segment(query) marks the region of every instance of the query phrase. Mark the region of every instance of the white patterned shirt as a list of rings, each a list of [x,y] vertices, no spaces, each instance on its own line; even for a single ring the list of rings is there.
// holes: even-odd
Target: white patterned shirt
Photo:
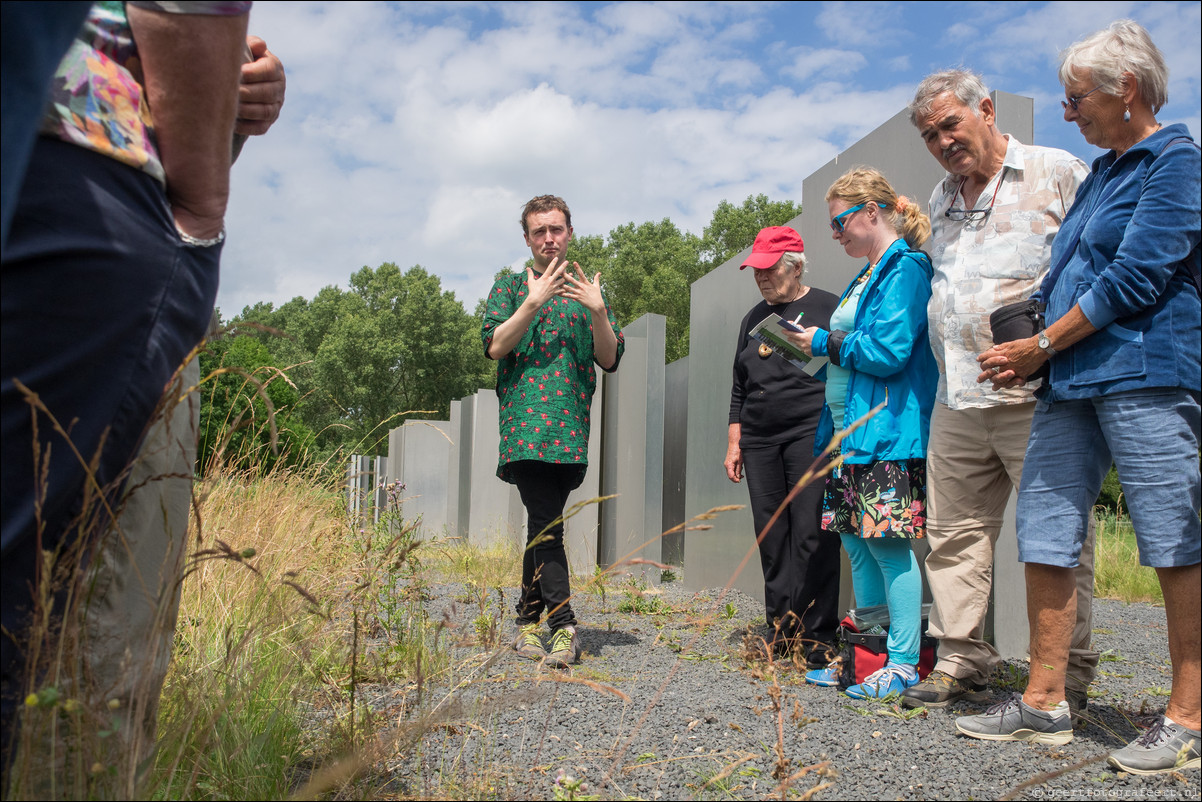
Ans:
[[[1089,168],[1080,160],[1063,150],[1021,144],[1008,134],[1004,165],[977,197],[974,209],[992,208],[991,212],[981,221],[948,219],[947,209],[965,209],[961,190],[962,177],[950,174],[936,186],[928,206],[933,235],[928,245],[934,268],[928,317],[931,346],[940,371],[936,400],[954,409],[973,408],[1029,402],[1038,383],[994,392],[988,382],[979,385],[977,356],[994,345],[988,317],[995,308],[1028,298],[1037,291],[1049,267],[1053,239]]]

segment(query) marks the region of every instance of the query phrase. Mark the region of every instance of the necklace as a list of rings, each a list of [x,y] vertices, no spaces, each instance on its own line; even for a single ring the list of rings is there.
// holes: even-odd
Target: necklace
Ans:
[[[862,271],[861,275],[854,281],[852,289],[851,287],[839,303],[840,307],[844,306],[850,299],[854,292],[854,287],[865,283],[870,278],[879,262],[869,263],[866,268]]]
[[[773,354],[773,350],[767,343],[761,343],[758,349],[758,354],[761,359],[767,359]],[[790,301],[783,304],[786,306],[799,300],[805,296],[809,292],[810,287],[806,285],[802,285],[799,293]]]

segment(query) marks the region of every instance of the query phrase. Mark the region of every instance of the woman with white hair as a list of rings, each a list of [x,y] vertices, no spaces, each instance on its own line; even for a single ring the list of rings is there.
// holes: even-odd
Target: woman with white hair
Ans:
[[[814,439],[822,409],[824,383],[801,370],[751,333],[773,314],[782,320],[826,326],[838,301],[831,293],[804,284],[804,242],[795,230],[784,225],[762,228],[740,270],[748,267],[763,299],[749,311],[741,323],[735,353],[728,427],[728,448],[723,466],[730,481],[738,483],[745,474],[764,579],[764,600],[767,631],[763,640],[765,657],[789,655],[814,667],[827,664],[836,635],[839,586],[839,541],[821,530],[823,490],[820,482],[807,487],[772,521],[785,499],[814,461]]]
[[[1110,764],[1125,772],[1149,774],[1199,766],[1200,637],[1202,535],[1199,530],[1200,486],[1199,470],[1202,312],[1198,283],[1202,229],[1202,158],[1185,125],[1162,126],[1155,116],[1167,100],[1167,67],[1143,27],[1124,19],[1068,48],[1062,55],[1059,77],[1065,89],[1064,114],[1090,143],[1109,150],[1094,163],[1054,241],[1052,267],[1038,294],[1046,307],[1046,328],[1035,336],[995,346],[980,356],[981,377],[998,387],[1015,385],[1048,361],[1051,376],[1039,390],[1016,511],[1020,559],[1025,563],[1031,632],[1029,685],[1022,696],[1015,695],[983,714],[957,720],[958,731],[976,738],[1064,744],[1073,737],[1063,689],[1075,597],[1072,575],[1103,478],[1114,460],[1130,512],[1142,563],[1156,569],[1164,596],[1173,673],[1172,693],[1163,717],[1131,744],[1110,755]]]

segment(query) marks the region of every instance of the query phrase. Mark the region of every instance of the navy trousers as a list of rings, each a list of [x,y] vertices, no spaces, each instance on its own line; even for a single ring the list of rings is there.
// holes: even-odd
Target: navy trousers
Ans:
[[[204,336],[216,298],[220,246],[197,249],[180,241],[162,185],[148,175],[97,153],[44,137],[35,146],[1,263],[0,420],[2,427],[0,546],[2,553],[2,690],[4,753],[8,751],[16,704],[26,691],[28,676],[24,638],[33,603],[40,551],[61,549],[82,561],[108,519],[93,487],[114,507],[118,502],[126,473],[169,379]],[[66,433],[64,436],[32,402],[31,393]]]

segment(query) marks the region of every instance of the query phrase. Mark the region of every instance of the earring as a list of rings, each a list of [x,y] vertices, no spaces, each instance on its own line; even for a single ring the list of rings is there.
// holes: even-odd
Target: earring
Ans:
[[[1123,122],[1131,122],[1131,116],[1129,106],[1124,109],[1125,111],[1123,117]]]

